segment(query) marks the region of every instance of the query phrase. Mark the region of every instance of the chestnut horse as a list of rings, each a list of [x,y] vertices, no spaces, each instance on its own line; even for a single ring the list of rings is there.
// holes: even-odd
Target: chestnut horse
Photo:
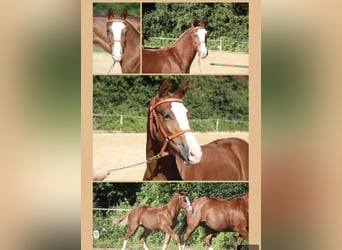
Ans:
[[[215,198],[203,197],[195,200],[192,205],[194,213],[186,215],[179,230],[179,236],[183,233],[186,227],[188,227],[183,239],[182,249],[184,250],[186,242],[197,227],[200,225],[205,228],[205,235],[204,240],[209,249],[209,250],[213,249],[211,245],[212,237],[215,232],[237,232],[239,233],[236,250],[239,250],[244,239],[248,240],[249,218],[249,195],[247,194],[241,197],[229,200],[220,200]]]
[[[196,139],[189,126],[188,117],[188,112],[182,102],[182,100],[189,87],[189,82],[187,81],[173,93],[169,93],[170,81],[168,77],[163,83],[158,93],[152,100],[149,107],[147,129],[146,156],[148,160],[143,180],[154,180],[152,181],[164,180],[248,180],[248,143],[243,140],[236,138],[219,139],[208,144],[201,146],[197,143]]]
[[[107,33],[107,24],[108,16],[106,15],[94,14],[93,17],[93,44],[97,44],[110,54],[112,53],[111,47],[110,46],[108,42]],[[137,17],[127,16],[126,21],[130,23],[140,32],[140,17]]]
[[[111,53],[113,60],[113,65],[110,69],[109,72],[116,62],[120,62],[122,73],[140,73],[140,33],[131,23],[126,20],[127,18],[128,12],[126,8],[121,13],[120,17],[115,17],[112,8],[109,8],[107,13],[108,19],[106,26],[107,28],[107,34],[109,45],[111,49]]]
[[[208,19],[205,19],[203,24],[200,25],[197,19],[195,19],[192,27],[185,31],[178,39],[175,43],[168,48],[163,48],[155,50],[142,49],[142,73],[190,73],[190,67],[194,59],[197,51],[200,58],[204,58],[208,55],[208,51],[206,46],[207,38],[207,33],[206,28],[208,23]]]
[[[143,243],[144,250],[148,249],[146,241],[147,238],[150,233],[155,230],[160,230],[166,233],[163,250],[167,248],[170,238],[173,237],[176,241],[178,245],[179,250],[181,250],[180,240],[179,237],[173,230],[177,224],[177,217],[181,208],[187,211],[187,213],[192,213],[193,211],[188,194],[188,192],[184,193],[179,193],[173,196],[173,197],[166,205],[158,207],[154,207],[143,205],[137,207],[133,209],[128,213],[121,216],[113,220],[114,223],[119,225],[128,224],[128,231],[125,236],[123,245],[122,250],[125,250],[127,242],[134,234],[141,225],[144,229],[144,231],[139,240]]]

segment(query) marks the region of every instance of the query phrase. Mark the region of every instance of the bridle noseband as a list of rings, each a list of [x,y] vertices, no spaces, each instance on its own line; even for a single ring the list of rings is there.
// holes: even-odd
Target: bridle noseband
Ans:
[[[150,133],[153,139],[156,139],[153,132],[153,119],[155,122],[158,130],[159,128],[161,132],[164,137],[164,142],[161,149],[159,154],[160,158],[168,155],[170,154],[166,151],[165,151],[167,146],[169,142],[170,141],[179,136],[183,135],[183,134],[188,132],[192,132],[192,130],[190,129],[185,129],[170,135],[167,134],[164,128],[160,123],[155,110],[158,106],[164,103],[171,102],[178,102],[182,103],[183,100],[179,98],[167,98],[156,102],[155,103],[155,99],[152,100],[149,107],[149,127]]]

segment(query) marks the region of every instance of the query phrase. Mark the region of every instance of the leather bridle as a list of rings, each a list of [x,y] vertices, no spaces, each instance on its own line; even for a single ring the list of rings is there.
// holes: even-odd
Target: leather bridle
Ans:
[[[125,35],[123,42],[121,38],[121,40],[117,40],[113,39],[113,40],[109,42],[109,46],[111,47],[115,42],[120,42],[120,43],[123,48],[126,47],[126,37]],[[126,20],[122,19],[115,18],[117,19],[110,19],[107,21],[107,25],[108,24],[115,22],[120,22],[124,24],[126,27],[127,23]]]
[[[182,99],[178,98],[169,98],[163,99],[157,102],[156,103],[155,97],[151,102],[149,108],[149,127],[150,133],[153,139],[156,139],[153,132],[153,120],[155,123],[158,131],[159,130],[160,130],[164,138],[164,142],[161,149],[159,154],[160,158],[169,155],[169,154],[166,150],[166,148],[169,142],[170,141],[179,136],[183,135],[183,134],[188,132],[192,132],[192,130],[190,129],[185,129],[170,135],[167,134],[164,128],[160,122],[157,116],[157,114],[155,108],[164,103],[171,102],[178,102],[182,103]]]

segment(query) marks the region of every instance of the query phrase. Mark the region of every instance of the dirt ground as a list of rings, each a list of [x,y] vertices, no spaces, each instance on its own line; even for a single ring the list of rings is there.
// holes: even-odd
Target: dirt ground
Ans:
[[[93,168],[111,169],[118,168],[144,161],[145,159],[146,133],[97,133],[93,132]],[[106,181],[115,182],[142,181],[146,165],[145,162],[144,164],[134,167],[112,172],[105,180]],[[206,144],[217,139],[229,137],[237,137],[249,141],[249,132],[212,132],[210,133],[194,133],[200,146]]]
[[[246,68],[227,66],[216,66],[210,65],[210,63],[223,64],[243,65],[248,66],[249,64],[249,54],[245,53],[221,52],[219,51],[209,51],[208,55],[205,59],[201,59],[199,64],[198,61],[198,57],[197,54],[191,66],[190,73],[193,74],[215,74],[238,75],[249,75],[249,70],[250,69]],[[93,52],[93,74],[107,74],[109,69],[113,62],[111,55],[105,52]],[[120,64],[116,63],[110,74],[121,74],[121,69]]]

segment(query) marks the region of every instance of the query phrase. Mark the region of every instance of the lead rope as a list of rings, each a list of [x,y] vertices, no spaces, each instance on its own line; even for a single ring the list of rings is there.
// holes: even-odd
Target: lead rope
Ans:
[[[116,63],[114,59],[113,58],[113,63],[110,67],[108,72],[106,73],[109,74],[115,65],[115,63]]]
[[[117,171],[133,167],[144,164],[145,163],[149,163],[153,161],[153,160],[157,160],[164,157],[168,155],[168,153],[166,152],[162,153],[160,153],[145,160],[144,161],[129,165],[118,168],[109,169],[108,171],[113,172],[113,171]]]
[[[202,73],[201,69],[200,60],[200,56],[198,54],[198,64],[200,73]]]

